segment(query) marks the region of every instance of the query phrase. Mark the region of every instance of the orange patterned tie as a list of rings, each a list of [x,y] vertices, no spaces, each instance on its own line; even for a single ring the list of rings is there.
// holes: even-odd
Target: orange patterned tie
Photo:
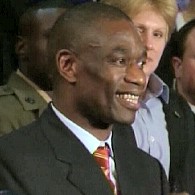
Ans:
[[[109,182],[112,189],[115,195],[117,195],[116,190],[116,188],[112,181],[111,182],[110,175],[110,171],[109,158],[110,150],[108,146],[106,145],[104,146],[99,146],[95,152],[93,153],[94,157],[98,164],[101,168],[106,177]]]

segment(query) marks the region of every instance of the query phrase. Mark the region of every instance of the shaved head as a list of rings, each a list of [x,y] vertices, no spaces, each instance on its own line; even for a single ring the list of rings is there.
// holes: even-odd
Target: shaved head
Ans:
[[[50,81],[52,79],[52,75],[50,71],[52,68],[49,67],[50,63],[48,63],[48,53],[47,48],[49,34],[52,28],[56,21],[56,20],[71,6],[63,1],[65,0],[57,0],[53,1],[46,1],[38,3],[31,7],[21,16],[19,26],[19,30],[16,44],[15,49],[18,59],[19,70],[28,78],[32,81],[42,89],[47,91],[52,89],[52,85]]]
[[[36,15],[38,10],[41,10],[55,8],[62,8],[62,9],[66,8],[66,9],[71,7],[72,5],[69,3],[67,3],[63,0],[57,0],[53,1],[42,1],[32,5],[21,15],[19,22],[18,31],[18,35],[25,36],[30,36],[34,27],[34,19]]]
[[[58,50],[65,49],[71,50],[77,54],[80,54],[82,51],[82,46],[88,44],[93,47],[99,46],[98,36],[97,34],[98,30],[101,30],[102,22],[104,20],[126,20],[131,22],[130,18],[123,13],[123,12],[116,8],[111,6],[100,3],[87,3],[80,5],[70,9],[63,15],[60,18],[56,23],[50,35],[49,42],[49,54],[51,63],[55,63],[55,56]]]

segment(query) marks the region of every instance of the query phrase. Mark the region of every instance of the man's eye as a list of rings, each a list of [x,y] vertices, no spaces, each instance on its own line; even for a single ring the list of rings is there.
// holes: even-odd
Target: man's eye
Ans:
[[[146,63],[145,61],[141,61],[137,63],[137,64],[140,69],[144,69],[143,68]]]
[[[155,31],[154,36],[159,38],[163,37],[163,33],[157,32],[156,33]]]
[[[121,58],[116,61],[118,64],[126,64],[126,60],[123,58]]]
[[[114,58],[110,61],[113,65],[114,64],[118,66],[126,65],[127,64],[127,60],[124,58]]]
[[[144,29],[139,27],[137,27],[137,32],[141,34],[142,33],[144,32]]]

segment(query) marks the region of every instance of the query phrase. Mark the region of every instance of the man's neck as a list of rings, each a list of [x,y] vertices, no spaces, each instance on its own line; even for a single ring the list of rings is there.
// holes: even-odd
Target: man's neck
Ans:
[[[44,91],[38,86],[28,78],[18,69],[16,73],[18,76],[19,76],[33,88],[38,92],[36,93],[39,93],[45,101],[49,103],[51,101],[52,93],[51,91],[45,92],[47,91]]]
[[[95,125],[89,122],[89,119],[86,118],[82,116],[76,115],[75,116],[75,112],[70,111],[70,106],[68,109],[67,105],[65,108],[67,109],[63,109],[62,106],[57,105],[55,101],[55,99],[51,104],[54,111],[61,120],[64,121],[66,120],[71,121],[70,123],[74,124],[79,127],[86,131],[95,137],[100,141],[104,141],[107,140],[111,133],[112,129],[112,125],[106,124],[99,126],[101,125]],[[63,111],[64,110],[66,111]],[[72,113],[74,114],[71,114]]]

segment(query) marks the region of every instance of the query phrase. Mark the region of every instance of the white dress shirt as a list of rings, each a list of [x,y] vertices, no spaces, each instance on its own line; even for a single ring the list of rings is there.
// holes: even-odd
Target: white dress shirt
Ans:
[[[111,170],[110,173],[110,177],[113,183],[116,184],[116,175],[114,159],[114,155],[112,147],[112,132],[110,135],[105,141],[101,141],[84,129],[66,117],[52,104],[51,105],[53,110],[62,123],[69,128],[70,131],[79,139],[89,152],[92,155],[99,146],[105,146],[105,142],[106,143],[109,145],[111,152],[109,160]]]

